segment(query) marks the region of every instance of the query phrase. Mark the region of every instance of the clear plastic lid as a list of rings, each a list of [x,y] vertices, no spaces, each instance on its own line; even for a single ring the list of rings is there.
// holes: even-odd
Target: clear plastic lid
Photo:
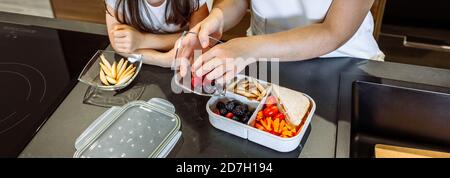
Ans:
[[[224,95],[226,91],[223,86],[216,85],[214,81],[207,81],[204,76],[202,77],[197,77],[191,72],[191,67],[194,62],[199,56],[213,47],[218,44],[222,44],[224,43],[220,40],[210,36],[210,46],[207,48],[202,48],[199,41],[197,33],[185,31],[182,35],[181,40],[177,42],[176,49],[176,54],[174,62],[172,66],[174,73],[174,82],[178,87],[182,88],[185,92],[194,93],[198,95],[207,96],[215,96]],[[187,67],[183,75],[181,71],[182,66]],[[182,45],[187,42],[185,41],[190,41],[189,44]]]
[[[162,107],[149,103],[139,101],[128,104],[114,114],[112,119],[107,123],[102,126],[93,133],[83,147],[76,152],[74,157],[85,158],[153,158],[158,156],[167,146],[176,135],[180,129],[180,119],[176,115]]]

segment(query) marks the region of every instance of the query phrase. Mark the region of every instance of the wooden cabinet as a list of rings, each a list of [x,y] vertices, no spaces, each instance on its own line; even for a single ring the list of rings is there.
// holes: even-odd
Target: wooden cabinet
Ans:
[[[74,20],[86,21],[90,22],[99,23],[105,23],[105,7],[104,0],[51,0],[52,5],[54,14],[56,18]]]
[[[52,5],[54,13],[56,18],[85,21],[97,23],[105,23],[105,7],[104,0],[51,0]],[[373,14],[375,22],[375,26],[374,35],[377,39],[380,33],[385,3],[386,5],[386,0],[376,0],[371,10]],[[250,23],[250,13],[248,12],[241,23],[237,26],[226,33],[224,37],[225,39],[229,39],[241,36],[245,36]]]
[[[381,32],[382,20],[383,20],[384,12],[385,8],[386,0],[375,0],[375,1],[372,7],[371,11],[374,17],[375,26],[374,31],[374,35],[377,40],[378,40],[379,36]]]

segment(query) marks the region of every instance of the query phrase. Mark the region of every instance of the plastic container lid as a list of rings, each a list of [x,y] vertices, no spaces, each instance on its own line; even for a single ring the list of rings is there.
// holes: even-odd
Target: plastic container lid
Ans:
[[[152,158],[161,157],[161,153],[166,151],[175,137],[180,136],[179,132],[181,124],[179,117],[165,107],[157,104],[138,101],[127,104],[120,109],[104,124],[102,124],[92,131],[92,133],[85,135],[80,144],[80,149],[75,153],[74,157],[83,158]]]
[[[182,58],[186,55],[191,57],[187,59],[191,65],[199,56],[211,48],[212,48],[217,44],[224,44],[221,40],[214,38],[210,36],[210,45],[207,49],[202,48],[198,39],[198,33],[185,31],[182,35],[180,41],[176,45],[176,51],[174,63],[172,65],[172,69],[174,70],[174,74],[173,81],[176,86],[180,87],[183,91],[203,96],[220,96],[225,94],[226,90],[221,86],[210,83],[209,85],[204,85],[203,77],[196,80],[201,80],[202,85],[194,87],[192,82],[194,77],[190,68],[190,67],[187,68],[187,73],[185,77],[181,75],[180,67]],[[195,43],[188,47],[183,45],[182,42],[187,38],[191,38],[196,39]]]

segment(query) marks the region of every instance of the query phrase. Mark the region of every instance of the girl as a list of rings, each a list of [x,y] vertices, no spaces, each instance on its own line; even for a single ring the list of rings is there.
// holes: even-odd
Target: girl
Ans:
[[[173,47],[175,43],[180,36],[181,32],[189,29],[194,26],[208,16],[209,12],[205,0],[105,0],[107,10],[106,19],[107,27],[112,47],[118,52],[125,53],[136,53],[144,55],[144,63],[152,65],[157,65],[163,67],[170,67],[175,55],[175,51]]]

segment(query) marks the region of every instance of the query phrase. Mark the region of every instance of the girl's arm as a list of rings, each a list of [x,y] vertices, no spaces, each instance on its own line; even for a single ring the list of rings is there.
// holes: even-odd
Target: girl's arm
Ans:
[[[176,54],[176,49],[173,49],[165,53],[159,52],[155,50],[149,49],[143,49],[136,51],[140,54],[143,54],[144,58],[144,63],[152,65],[155,65],[168,68],[171,67]],[[205,4],[197,11],[193,14],[190,20],[189,26],[190,28],[195,26],[196,25],[209,15],[209,11],[207,5]]]
[[[173,47],[175,43],[179,36],[174,41],[171,47],[171,50],[167,52],[160,52],[154,49],[139,49],[133,52],[144,55],[144,63],[146,64],[159,66],[168,68],[172,66],[172,63],[175,57],[175,53],[176,51]],[[205,18],[208,16],[209,12],[208,7],[205,5],[193,14],[190,20],[189,26],[192,27],[199,23],[200,22]]]
[[[106,21],[109,36],[111,43],[116,51],[126,53],[131,53],[138,49],[148,48],[162,51],[166,51],[171,50],[173,46],[175,41],[180,37],[180,33],[170,34],[159,34],[143,33],[130,26],[120,23],[114,16],[114,9],[107,4]]]
[[[142,33],[130,26],[123,24],[119,23],[113,15],[113,13],[107,13],[109,12],[113,12],[113,7],[107,6],[106,20],[107,24],[109,37],[112,44],[115,50],[121,52],[127,53],[131,53],[139,49],[153,49],[159,51],[167,51],[173,48],[176,40],[180,37],[181,33],[169,34],[158,34]],[[196,11],[192,16],[190,20],[189,26],[192,27],[201,21],[209,15],[208,6],[205,4]]]

